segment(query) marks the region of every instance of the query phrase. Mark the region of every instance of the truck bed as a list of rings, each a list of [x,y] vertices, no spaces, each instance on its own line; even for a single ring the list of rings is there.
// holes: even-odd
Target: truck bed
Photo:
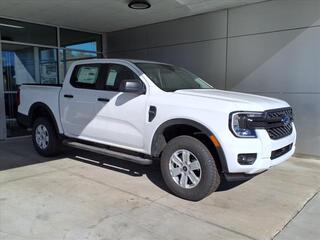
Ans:
[[[54,117],[56,118],[57,124],[61,126],[60,121],[60,114],[59,99],[60,93],[62,86],[61,84],[24,84],[20,86],[20,98],[19,113],[25,116],[29,116],[29,111],[32,110],[32,107],[36,107],[37,105],[44,104],[49,107]]]

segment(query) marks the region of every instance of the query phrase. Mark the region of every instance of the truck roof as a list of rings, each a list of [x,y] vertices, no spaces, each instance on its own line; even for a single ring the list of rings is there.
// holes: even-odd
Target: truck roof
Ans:
[[[96,59],[91,59],[79,60],[74,63],[78,64],[92,62],[97,62],[104,63],[104,62],[108,63],[110,61],[118,61],[134,63],[147,63],[160,64],[171,65],[167,63],[158,62],[154,61],[141,60],[135,59],[131,59],[113,58],[94,58]]]

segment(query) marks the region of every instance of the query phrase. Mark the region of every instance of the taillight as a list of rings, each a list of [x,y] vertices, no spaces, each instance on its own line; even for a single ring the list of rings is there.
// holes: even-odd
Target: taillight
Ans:
[[[17,106],[21,105],[20,104],[20,89],[19,87],[17,91],[16,98]]]

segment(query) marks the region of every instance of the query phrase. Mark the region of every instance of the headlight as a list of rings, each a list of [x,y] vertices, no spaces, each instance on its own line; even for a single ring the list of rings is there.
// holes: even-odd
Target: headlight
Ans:
[[[250,124],[247,124],[253,119],[262,117],[262,113],[256,112],[237,112],[235,113],[231,113],[230,116],[230,121],[229,125],[230,129],[232,132],[236,137],[245,138],[257,138],[255,129],[249,127]]]

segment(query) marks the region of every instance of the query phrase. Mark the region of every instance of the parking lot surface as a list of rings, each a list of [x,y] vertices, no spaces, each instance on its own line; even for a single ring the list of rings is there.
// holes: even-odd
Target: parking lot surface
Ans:
[[[299,158],[294,158],[244,183],[222,184],[219,190],[200,202],[190,202],[177,198],[168,192],[162,180],[158,165],[142,166],[128,162],[78,150],[68,150],[60,157],[47,159],[39,156],[34,150],[30,138],[0,141],[0,239],[37,239],[45,240],[72,239],[76,240],[89,239],[167,239],[274,239],[320,239],[319,225],[320,219],[320,160]]]

